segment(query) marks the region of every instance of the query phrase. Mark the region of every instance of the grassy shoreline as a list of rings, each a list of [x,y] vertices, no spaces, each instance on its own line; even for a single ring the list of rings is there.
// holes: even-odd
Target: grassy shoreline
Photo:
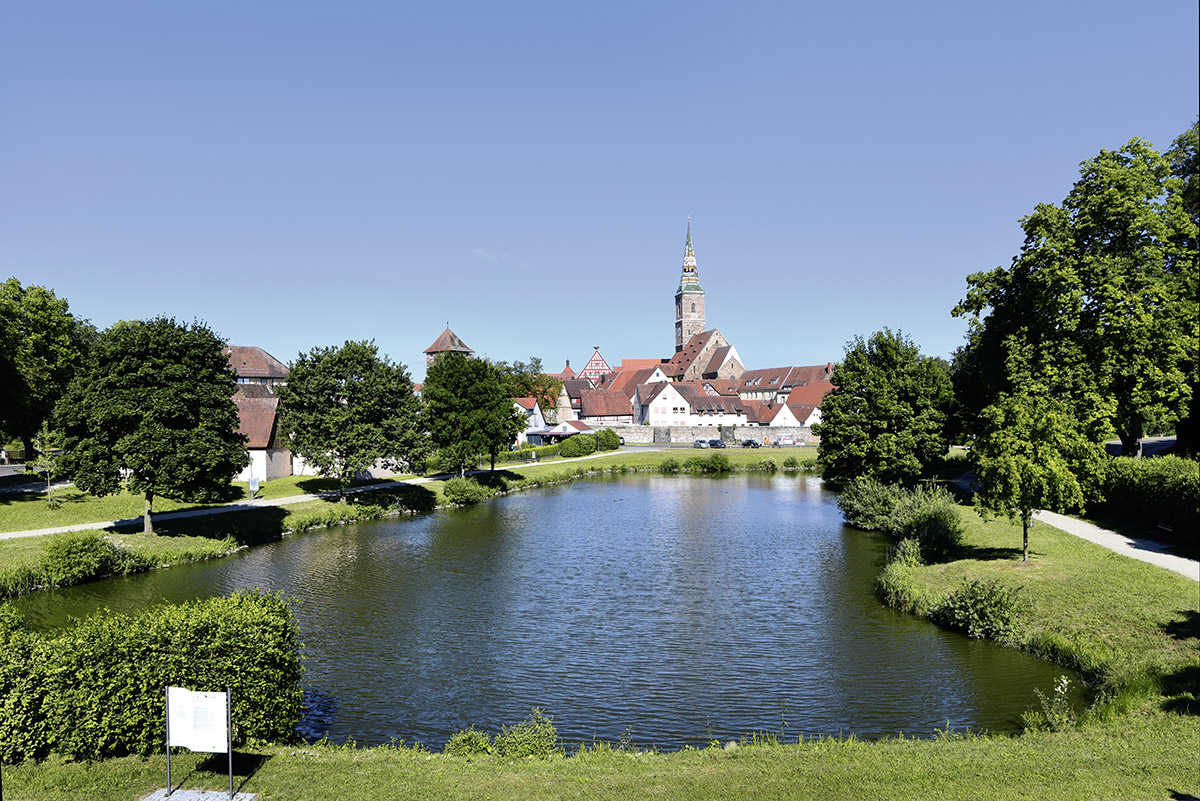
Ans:
[[[962,559],[916,568],[911,577],[918,601],[909,611],[921,615],[931,602],[966,579],[991,578],[1023,589],[1032,599],[1027,623],[1014,645],[1080,670],[1107,699],[1073,728],[1005,736],[945,733],[930,740],[891,739],[869,742],[847,739],[821,739],[783,745],[746,744],[664,754],[628,752],[609,744],[567,745],[571,758],[504,761],[485,757],[457,757],[404,747],[352,748],[325,743],[241,749],[235,787],[275,800],[434,798],[656,798],[707,799],[748,797],[790,799],[1035,797],[1049,799],[1140,799],[1200,796],[1200,771],[1193,754],[1200,735],[1200,605],[1195,582],[1153,566],[1131,560],[1047,526],[1038,525],[1031,536],[1032,562],[1019,562],[1020,530],[1006,521],[988,521],[964,507],[967,528]],[[88,797],[100,801],[135,798],[164,785],[166,763],[158,756],[79,765],[54,759],[4,769],[6,797],[42,801]],[[508,491],[572,480],[580,474],[655,470],[662,459],[686,454],[615,455],[572,464],[554,463],[502,473]],[[173,760],[186,788],[226,788],[225,760],[183,754]],[[287,515],[323,515],[357,505],[320,501],[290,509]],[[775,454],[730,452],[745,466]],[[435,481],[423,490],[443,502]],[[212,523],[227,515],[186,521]]]

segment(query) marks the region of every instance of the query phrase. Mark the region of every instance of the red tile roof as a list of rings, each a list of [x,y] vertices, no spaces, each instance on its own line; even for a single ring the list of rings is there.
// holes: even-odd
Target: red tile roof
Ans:
[[[261,348],[250,346],[228,346],[226,352],[230,366],[239,378],[262,378],[283,380],[288,376],[289,370],[284,364]]]
[[[514,403],[529,411],[533,411],[537,404],[537,400],[532,397],[523,397],[519,398],[513,398]]]
[[[442,332],[442,334],[423,352],[427,354],[434,354],[452,351],[468,354],[475,353],[461,339],[448,328]]]
[[[270,448],[274,438],[276,411],[279,401],[279,397],[268,392],[264,395],[262,391],[268,388],[264,386],[252,386],[240,385],[233,396],[233,400],[238,409],[239,419],[238,431],[248,437],[248,448]]]
[[[824,379],[803,385],[795,386],[789,394],[786,401],[787,405],[794,408],[799,407],[815,407],[820,405],[825,395],[833,389],[833,385]]]
[[[718,348],[714,351],[713,355],[708,364],[702,372],[706,374],[718,372],[723,365],[733,346],[727,345]]]
[[[663,366],[664,372],[671,377],[676,377],[682,375],[691,367],[693,363],[707,345],[712,336],[716,333],[716,328],[693,335],[680,351],[675,354]]]
[[[633,359],[621,359],[620,370],[639,370],[647,368],[655,368],[661,366],[665,360],[650,358],[637,358]]]
[[[708,393],[726,396],[737,396],[737,387],[739,382],[734,379],[704,379],[702,383],[706,390],[710,388],[712,391]]]
[[[623,393],[604,390],[584,390],[581,395],[580,417],[591,417],[632,416],[632,407],[629,399]]]

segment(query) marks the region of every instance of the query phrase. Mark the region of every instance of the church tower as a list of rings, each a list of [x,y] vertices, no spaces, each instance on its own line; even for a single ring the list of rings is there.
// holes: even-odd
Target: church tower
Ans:
[[[705,331],[705,294],[699,282],[690,230],[689,219],[683,265],[680,284],[675,296],[675,351],[679,353],[693,336]]]

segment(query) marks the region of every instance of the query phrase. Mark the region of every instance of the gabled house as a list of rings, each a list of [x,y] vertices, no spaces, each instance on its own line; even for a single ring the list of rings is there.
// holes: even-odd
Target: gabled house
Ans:
[[[514,407],[525,416],[526,422],[525,430],[518,435],[517,440],[518,446],[524,446],[528,441],[528,436],[531,431],[538,431],[546,428],[546,421],[536,399],[532,397],[513,398]]]
[[[578,420],[579,416],[581,403],[581,393],[585,390],[595,389],[593,383],[586,379],[569,379],[563,381],[555,409],[558,421]]]
[[[737,391],[742,400],[760,400],[770,403],[786,401],[793,390],[799,387],[815,386],[823,388],[818,397],[815,405],[819,405],[820,399],[833,387],[829,382],[833,369],[833,363],[822,365],[797,367],[793,366],[747,370],[740,376]]]
[[[257,384],[238,385],[233,398],[239,417],[238,431],[248,438],[247,447],[251,462],[235,479],[239,481],[247,481],[251,478],[266,480],[292,475],[292,460],[290,451],[282,446],[276,430],[277,410],[279,399],[268,386]]]
[[[592,424],[617,423],[632,423],[634,416],[631,401],[620,391],[610,390],[592,389],[582,391],[579,420]]]
[[[633,402],[635,413],[634,423],[655,426],[716,426],[744,425],[747,421],[741,398],[707,394],[699,382],[682,382],[641,384],[637,389]]]
[[[238,385],[260,385],[271,387],[285,383],[289,372],[288,367],[261,348],[252,346],[227,346],[225,351],[230,367],[234,371]]]

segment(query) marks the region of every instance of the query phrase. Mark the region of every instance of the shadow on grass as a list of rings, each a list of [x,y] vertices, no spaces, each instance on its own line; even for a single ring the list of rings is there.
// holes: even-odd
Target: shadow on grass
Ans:
[[[287,514],[285,509],[278,507],[262,507],[218,514],[153,521],[155,534],[164,537],[199,537],[219,540],[231,536],[239,545],[254,546],[281,540],[283,530],[283,521]],[[140,518],[137,523],[118,527],[114,530],[124,533],[135,533],[143,530]]]
[[[224,753],[214,753],[201,760],[195,767],[174,789],[179,790],[198,773],[210,774],[204,777],[205,783],[211,784],[218,780],[228,781],[230,766],[229,756]],[[234,749],[232,763],[235,793],[240,791],[272,756],[239,752]]]
[[[376,506],[388,508],[398,508],[405,511],[416,512],[428,512],[436,509],[437,495],[435,491],[424,486],[408,484],[347,496],[347,503],[356,506]]]
[[[1021,548],[1011,547],[982,547],[967,545],[961,545],[955,555],[957,559],[983,561],[990,561],[1003,560],[1007,561],[1020,560],[1023,553]]]
[[[1162,692],[1167,698],[1163,705],[1164,710],[1183,714],[1200,715],[1200,665],[1190,665],[1162,678]],[[1163,626],[1163,631],[1171,637],[1178,640],[1200,639],[1200,611],[1189,609],[1179,611],[1180,619],[1169,622]]]
[[[494,471],[485,471],[474,475],[473,478],[481,485],[494,490],[504,491],[512,483],[517,483],[523,481],[524,477],[520,474],[510,470],[502,469],[498,469]]]

